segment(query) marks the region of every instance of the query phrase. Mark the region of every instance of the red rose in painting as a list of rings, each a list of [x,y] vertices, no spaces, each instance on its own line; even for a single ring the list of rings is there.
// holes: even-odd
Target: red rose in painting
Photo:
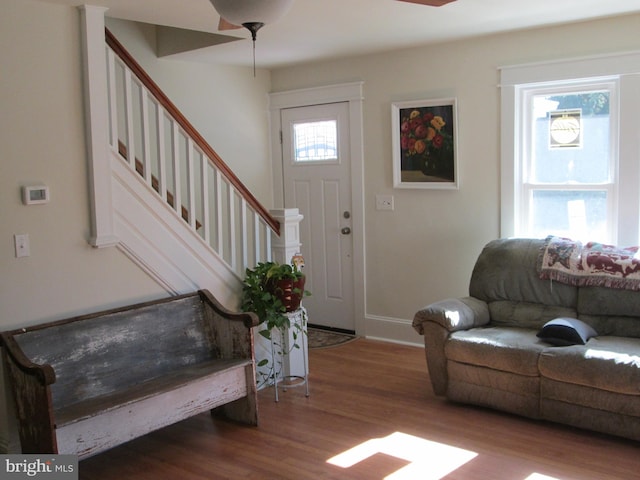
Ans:
[[[428,133],[428,129],[424,124],[420,124],[422,125],[417,126],[414,133],[416,138],[421,139],[426,138]]]
[[[438,134],[436,134],[432,140],[432,143],[435,148],[441,148],[444,142],[444,139],[442,135]]]

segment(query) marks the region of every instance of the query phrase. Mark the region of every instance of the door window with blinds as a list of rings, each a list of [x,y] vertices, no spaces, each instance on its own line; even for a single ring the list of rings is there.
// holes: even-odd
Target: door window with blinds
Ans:
[[[336,120],[321,120],[312,122],[296,123],[293,126],[294,154],[294,164],[300,164],[338,162],[338,137],[337,130],[338,126]]]

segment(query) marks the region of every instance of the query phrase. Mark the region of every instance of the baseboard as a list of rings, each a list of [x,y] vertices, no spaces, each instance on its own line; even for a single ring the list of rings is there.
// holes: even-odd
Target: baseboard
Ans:
[[[347,329],[326,326],[314,324],[309,323],[308,326],[310,328],[314,328],[318,330],[323,330],[338,333],[353,335],[354,335],[356,331]]]
[[[413,329],[411,320],[371,315],[366,315],[365,320],[366,328],[365,337],[369,339],[421,347],[423,346],[422,337]]]

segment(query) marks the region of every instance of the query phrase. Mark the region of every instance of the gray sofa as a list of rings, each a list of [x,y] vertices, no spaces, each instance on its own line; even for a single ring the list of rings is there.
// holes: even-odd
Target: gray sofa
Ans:
[[[424,338],[427,365],[434,392],[453,401],[489,407],[537,419],[544,419],[640,441],[640,292],[596,286],[574,286],[540,278],[539,257],[545,239],[501,239],[488,243],[479,256],[473,270],[467,297],[440,301],[423,308],[415,314],[413,326]],[[558,317],[576,318],[592,327],[598,335],[588,339],[584,345],[555,346],[536,336],[547,322]]]

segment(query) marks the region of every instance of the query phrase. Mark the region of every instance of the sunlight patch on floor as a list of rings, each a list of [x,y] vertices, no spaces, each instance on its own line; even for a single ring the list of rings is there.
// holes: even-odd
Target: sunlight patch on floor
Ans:
[[[418,478],[422,480],[439,480],[479,455],[474,452],[417,437],[399,432],[395,432],[386,437],[369,440],[340,454],[329,459],[327,463],[344,468],[348,468],[377,454],[381,453],[405,460],[411,463],[384,478],[387,480],[406,480]],[[530,480],[544,480],[533,478]]]

